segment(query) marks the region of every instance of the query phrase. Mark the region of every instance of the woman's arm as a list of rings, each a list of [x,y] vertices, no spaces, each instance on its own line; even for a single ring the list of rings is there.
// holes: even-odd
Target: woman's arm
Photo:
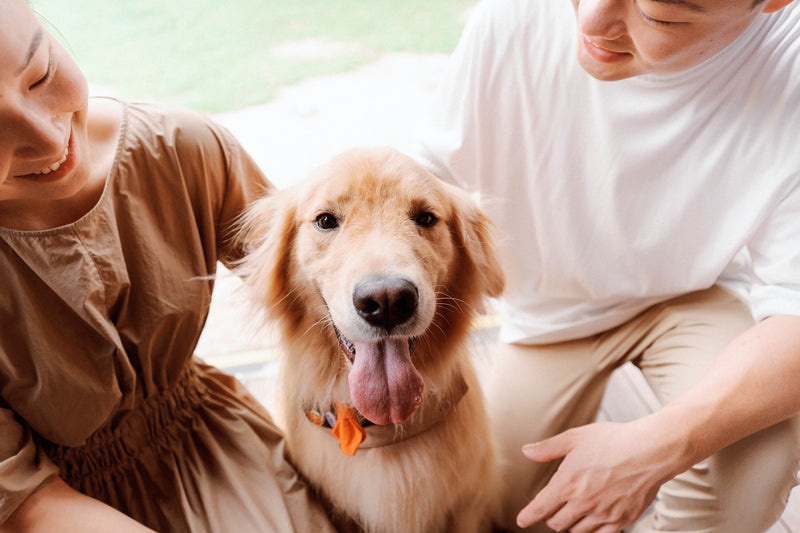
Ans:
[[[531,460],[545,462],[563,457],[564,461],[549,483],[519,515],[518,520],[522,527],[543,520],[553,529],[577,532],[615,532],[633,523],[652,501],[660,485],[693,465],[736,441],[792,416],[800,411],[800,317],[780,315],[766,319],[739,336],[723,351],[709,371],[695,386],[653,414],[625,424],[598,423],[576,428],[525,448],[524,452]]]
[[[41,533],[57,531],[64,533],[106,533],[110,531],[117,533],[153,533],[153,531],[106,504],[75,491],[59,478],[55,478],[28,497],[0,528],[0,533]]]

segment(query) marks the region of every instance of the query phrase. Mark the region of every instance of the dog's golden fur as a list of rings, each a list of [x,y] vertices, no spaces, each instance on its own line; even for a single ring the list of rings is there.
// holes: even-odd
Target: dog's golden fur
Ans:
[[[369,532],[489,531],[494,498],[498,495],[494,446],[490,426],[466,344],[471,321],[486,296],[500,295],[503,278],[492,239],[490,223],[464,192],[440,181],[409,158],[393,150],[363,148],[344,153],[317,170],[302,184],[262,199],[252,206],[243,224],[243,234],[252,247],[240,270],[252,295],[279,324],[283,339],[283,400],[289,452],[301,472],[326,501],[339,521]],[[368,383],[368,393],[386,389],[406,400],[361,399],[377,425],[366,428],[367,439],[353,456],[345,455],[331,432],[308,421],[307,411],[341,402],[359,404],[352,388]],[[418,299],[408,320],[379,327],[368,323],[354,307],[354,292],[360,280],[367,279],[401,279],[416,290]],[[348,378],[361,354],[360,342],[375,342],[381,335],[413,340],[417,348],[410,357],[421,381],[410,366],[402,376]],[[360,347],[348,355],[346,341],[340,342],[335,327]],[[390,365],[388,356],[380,364],[369,362],[361,374]]]

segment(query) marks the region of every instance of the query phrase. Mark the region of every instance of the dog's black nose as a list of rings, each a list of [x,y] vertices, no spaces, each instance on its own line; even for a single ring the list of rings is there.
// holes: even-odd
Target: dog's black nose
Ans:
[[[418,291],[416,286],[407,279],[399,278],[367,278],[358,283],[353,292],[353,304],[359,315],[371,325],[389,330],[408,321],[416,311],[418,303]]]

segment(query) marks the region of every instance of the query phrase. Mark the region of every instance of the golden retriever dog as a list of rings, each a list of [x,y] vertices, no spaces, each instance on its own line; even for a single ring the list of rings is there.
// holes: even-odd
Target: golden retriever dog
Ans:
[[[490,530],[498,482],[492,433],[467,344],[471,320],[481,308],[483,299],[501,294],[504,282],[493,242],[490,223],[465,192],[442,182],[409,158],[389,148],[360,148],[341,154],[311,174],[305,182],[255,202],[244,220],[243,233],[251,248],[240,269],[248,291],[279,325],[283,343],[282,382],[286,430],[290,455],[300,471],[328,505],[341,530],[389,533],[473,532]]]

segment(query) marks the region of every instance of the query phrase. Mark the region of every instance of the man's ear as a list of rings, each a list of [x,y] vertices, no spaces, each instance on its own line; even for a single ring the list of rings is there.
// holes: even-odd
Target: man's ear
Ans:
[[[794,0],[767,0],[762,10],[763,13],[772,13],[777,11],[785,7]]]

